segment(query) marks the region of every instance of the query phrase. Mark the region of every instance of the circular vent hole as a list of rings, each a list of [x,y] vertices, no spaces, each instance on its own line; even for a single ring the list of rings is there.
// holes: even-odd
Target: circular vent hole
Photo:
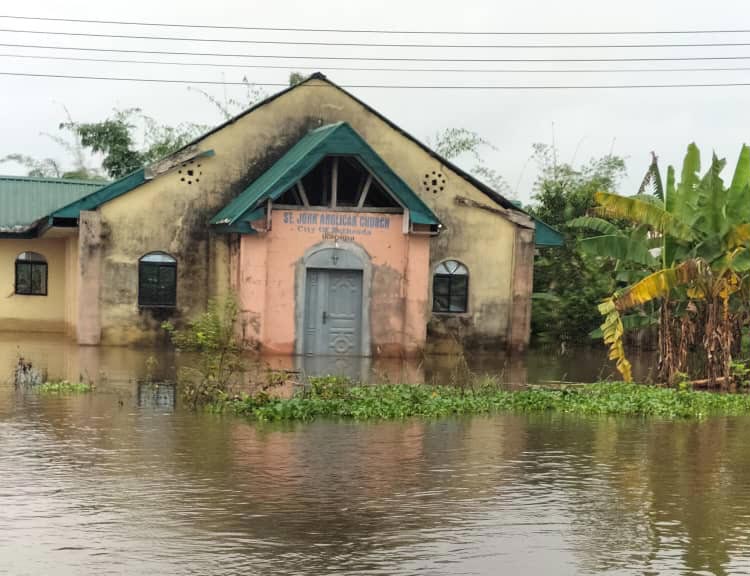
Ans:
[[[432,192],[434,195],[445,190],[446,179],[444,175],[437,171],[432,171],[425,174],[422,183],[423,188],[427,192]]]

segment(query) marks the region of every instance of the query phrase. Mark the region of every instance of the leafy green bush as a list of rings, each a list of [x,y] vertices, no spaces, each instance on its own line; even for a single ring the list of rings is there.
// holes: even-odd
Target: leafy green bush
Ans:
[[[225,401],[236,378],[245,369],[240,355],[241,349],[235,334],[235,327],[238,316],[238,307],[234,299],[228,299],[223,302],[211,301],[206,312],[191,320],[183,330],[177,330],[171,323],[165,322],[162,326],[170,335],[172,342],[178,349],[197,352],[198,364],[181,368],[178,373],[178,382],[183,397],[188,405],[194,408],[200,405]]]
[[[56,381],[46,382],[34,387],[34,390],[43,394],[78,394],[91,392],[93,388],[90,384],[79,382],[70,382],[66,380],[62,380],[60,381]]]

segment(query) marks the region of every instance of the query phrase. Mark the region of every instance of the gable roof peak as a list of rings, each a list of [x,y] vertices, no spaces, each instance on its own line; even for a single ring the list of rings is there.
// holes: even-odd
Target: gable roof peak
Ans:
[[[242,192],[212,218],[211,224],[232,231],[232,227],[254,218],[256,210],[260,209],[266,200],[275,200],[328,156],[349,155],[357,157],[399,201],[409,212],[410,220],[416,224],[440,225],[438,218],[408,185],[388,166],[356,131],[347,122],[338,122],[310,130],[288,149],[273,165],[257,178]]]

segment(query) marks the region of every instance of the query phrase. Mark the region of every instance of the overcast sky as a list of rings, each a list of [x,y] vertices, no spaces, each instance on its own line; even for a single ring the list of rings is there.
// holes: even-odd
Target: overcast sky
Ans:
[[[351,91],[421,140],[446,127],[464,127],[478,132],[498,149],[486,151],[486,163],[503,175],[520,198],[528,201],[536,168],[529,160],[532,143],[556,141],[562,161],[583,161],[612,151],[627,158],[628,174],[620,191],[633,193],[654,149],[665,163],[679,163],[688,142],[695,140],[707,156],[713,148],[733,165],[742,143],[750,140],[750,86],[742,87],[582,90],[401,90],[352,87]],[[749,60],[679,61],[608,63],[484,63],[307,61],[113,53],[0,46],[0,54],[27,54],[95,58],[288,65],[290,69],[222,68],[26,59],[0,56],[0,72],[186,79],[193,81],[240,81],[244,75],[256,83],[286,83],[290,70],[321,70],[338,84],[431,85],[548,85],[698,83],[750,83],[750,71],[559,73],[451,73],[335,71],[331,67],[429,67],[511,69],[594,68],[603,69],[700,67],[750,67],[750,46],[668,48],[506,49],[344,47],[161,41],[26,34],[1,31],[0,43],[138,50],[156,50],[267,55],[450,58],[582,58],[747,56]],[[468,0],[458,2],[390,0],[369,3],[346,0],[243,2],[229,0],[166,2],[138,0],[111,2],[29,0],[1,7],[1,14],[10,15],[239,26],[519,32],[750,29],[750,11],[746,0],[705,2],[678,0],[608,2],[583,0],[511,2]],[[218,124],[222,117],[203,96],[180,85],[0,76],[0,157],[15,152],[64,160],[67,154],[41,132],[54,132],[64,118],[63,104],[79,122],[104,119],[114,107],[137,107],[168,124],[185,121]],[[655,35],[651,36],[414,36],[215,30],[81,24],[0,19],[1,29],[216,38],[249,40],[471,44],[579,44],[750,43],[750,34]],[[203,88],[220,99],[241,94],[238,87],[207,86]],[[0,173],[22,173],[21,167],[3,164]]]

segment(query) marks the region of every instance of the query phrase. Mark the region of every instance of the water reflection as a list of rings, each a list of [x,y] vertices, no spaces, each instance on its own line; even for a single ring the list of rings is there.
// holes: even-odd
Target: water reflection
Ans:
[[[750,417],[681,422],[631,418],[595,418],[555,414],[512,415],[367,423],[317,421],[309,424],[261,425],[234,418],[184,411],[171,386],[151,382],[172,378],[185,355],[118,348],[86,348],[51,337],[32,337],[0,341],[0,369],[9,375],[19,350],[52,378],[98,380],[94,395],[42,397],[0,379],[0,574],[290,574],[499,574],[727,574],[750,573],[750,472]],[[610,369],[600,352],[591,351],[560,359],[541,352],[522,358],[426,358],[417,362],[371,361],[339,365],[301,358],[268,358],[253,365],[254,370],[274,369],[308,373],[338,370],[373,381],[458,382],[467,369],[501,375],[509,385],[556,380],[596,380]]]
[[[750,572],[750,453],[746,448],[750,418],[686,422],[541,414],[372,423],[319,422],[280,426],[258,426],[237,419],[118,405],[117,393],[47,399],[3,389],[0,405],[0,574],[106,574],[133,573],[223,575],[245,573],[278,574],[368,573],[481,574],[511,573],[536,574],[734,574]]]
[[[138,407],[143,408],[173,410],[176,406],[177,391],[175,383],[170,383],[146,381],[137,383],[138,401]]]
[[[507,356],[503,354],[461,357],[451,356],[428,356],[415,359],[310,357],[248,357],[249,379],[270,369],[306,375],[334,374],[345,375],[362,382],[393,382],[459,384],[466,379],[467,370],[499,376],[507,385],[522,385],[529,382],[570,381],[588,382],[616,376],[604,350],[587,349],[572,352],[561,357],[547,350],[534,350],[525,355]],[[146,379],[174,381],[177,367],[190,362],[190,355],[166,349],[145,349],[79,346],[72,341],[52,335],[0,333],[0,380],[10,379],[19,356],[27,359],[48,378],[104,383],[127,390],[133,382]],[[653,354],[631,358],[636,378],[646,378],[654,361]]]

